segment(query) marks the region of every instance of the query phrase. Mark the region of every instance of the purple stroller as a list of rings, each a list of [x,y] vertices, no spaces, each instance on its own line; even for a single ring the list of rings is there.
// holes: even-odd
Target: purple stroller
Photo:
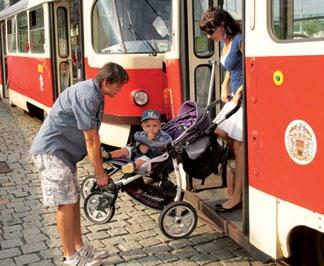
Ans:
[[[185,171],[189,176],[200,177],[205,177],[217,169],[219,164],[224,156],[225,151],[217,141],[214,133],[210,134],[210,130],[213,126],[209,113],[208,108],[204,108],[192,101],[187,101],[182,105],[178,115],[167,123],[162,129],[168,133],[172,137],[173,141],[166,147],[167,151],[163,154],[150,160],[142,165],[142,168],[131,174],[125,174],[118,180],[110,183],[106,189],[97,188],[94,176],[90,176],[84,179],[82,183],[82,194],[85,198],[84,205],[84,210],[88,219],[94,223],[98,224],[102,224],[111,220],[115,211],[115,203],[119,191],[125,192],[134,199],[144,205],[161,211],[159,218],[159,227],[163,234],[169,238],[176,239],[189,236],[195,228],[197,223],[197,213],[193,206],[183,200],[184,195],[183,189],[186,178],[179,169],[179,163],[182,163]],[[106,169],[107,173],[111,176],[119,172],[122,166],[130,161],[125,158],[109,160],[111,167]],[[154,179],[153,184],[146,184],[143,180],[143,176],[148,176]],[[176,184],[170,181],[169,176],[174,170]],[[199,165],[204,161],[211,165]],[[209,157],[209,161],[205,159]],[[198,165],[194,163],[198,161]]]

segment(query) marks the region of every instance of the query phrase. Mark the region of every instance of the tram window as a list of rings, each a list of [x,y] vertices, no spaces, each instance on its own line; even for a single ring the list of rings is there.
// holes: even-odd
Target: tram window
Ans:
[[[208,65],[199,65],[195,70],[195,90],[196,99],[197,103],[203,106],[206,106],[207,102],[211,73],[211,67]]]
[[[98,0],[93,10],[92,19],[93,45],[95,50],[99,53],[139,53],[166,52],[170,50],[172,37],[171,30],[171,17],[172,13],[171,6],[171,0],[144,0],[134,1],[128,0],[110,1]]]
[[[69,74],[70,76],[69,67],[69,63],[66,61],[64,61],[59,64],[59,74],[60,84],[61,92],[65,89],[70,86],[70,81]]]
[[[323,38],[324,36],[324,2],[317,0],[292,0],[288,1],[272,0],[271,3],[271,27],[274,37],[280,40],[287,40]]]
[[[14,18],[12,18],[7,20],[7,33],[8,39],[7,37],[8,45],[8,51],[11,52],[16,52],[17,45],[16,44],[16,19]]]
[[[24,12],[17,15],[17,30],[18,52],[23,53],[27,53],[29,48],[28,41],[28,35],[27,16],[27,12]]]
[[[33,53],[44,53],[45,51],[44,46],[45,42],[44,33],[44,20],[43,7],[40,7],[40,8],[30,11],[29,15],[30,35],[30,51]]]
[[[200,30],[199,26],[199,22],[204,12],[213,4],[211,0],[194,0],[193,3],[194,8],[193,9],[193,21],[194,37],[193,35],[194,41],[194,48],[195,54],[199,57],[207,57],[211,56],[214,52],[214,41],[210,40],[208,40],[207,36]]]
[[[59,55],[61,58],[65,58],[69,56],[69,52],[68,33],[68,26],[67,11],[65,7],[58,7],[57,10],[57,20],[58,48]]]

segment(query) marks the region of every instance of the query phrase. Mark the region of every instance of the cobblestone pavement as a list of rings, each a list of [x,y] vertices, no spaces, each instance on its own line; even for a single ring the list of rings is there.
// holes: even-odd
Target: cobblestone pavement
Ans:
[[[62,253],[55,224],[55,209],[42,207],[40,184],[37,172],[32,163],[31,157],[28,152],[29,146],[41,124],[17,108],[11,108],[6,102],[0,101],[0,160],[8,163],[13,172],[0,174],[0,265],[59,265],[62,260]],[[170,240],[163,236],[159,230],[157,220],[159,216],[158,212],[135,203],[126,195],[121,192],[117,202],[116,214],[110,223],[103,225],[94,225],[86,220],[82,210],[82,222],[84,238],[95,246],[104,248],[110,252],[110,256],[105,260],[104,265],[187,265],[263,265],[262,263],[255,261],[239,246],[221,232],[216,231],[200,220],[196,229],[190,238],[179,240]],[[80,180],[92,172],[88,161],[84,160],[79,164],[78,173]]]

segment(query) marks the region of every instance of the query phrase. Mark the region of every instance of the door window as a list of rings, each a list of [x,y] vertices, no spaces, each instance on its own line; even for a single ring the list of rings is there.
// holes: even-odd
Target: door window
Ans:
[[[12,18],[7,20],[7,33],[8,39],[7,37],[8,45],[8,51],[11,52],[16,52],[16,47],[17,49],[16,42],[16,19],[14,18]]]
[[[210,65],[199,65],[195,70],[195,90],[196,99],[197,103],[201,105],[202,106],[206,106],[208,98],[208,93],[210,81],[211,73],[211,69]]]
[[[67,9],[64,7],[58,7],[57,10],[57,29],[58,47],[58,51],[59,55],[61,58],[65,58],[69,56],[69,53],[68,28]]]
[[[210,40],[208,40],[207,36],[200,30],[199,25],[200,20],[205,11],[211,6],[212,6],[212,1],[208,0],[194,0],[193,3],[193,24],[194,33],[193,38],[194,48],[195,54],[199,57],[210,57],[214,52],[214,41]]]

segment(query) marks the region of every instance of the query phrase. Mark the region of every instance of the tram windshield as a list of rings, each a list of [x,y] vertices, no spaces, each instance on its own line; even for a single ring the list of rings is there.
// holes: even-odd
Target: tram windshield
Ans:
[[[97,53],[151,53],[153,54],[166,52],[170,50],[172,38],[171,19],[172,14],[171,5],[171,0],[140,0],[136,1],[128,0],[120,0],[116,1],[110,0],[100,0],[95,3],[92,15],[93,46]]]

